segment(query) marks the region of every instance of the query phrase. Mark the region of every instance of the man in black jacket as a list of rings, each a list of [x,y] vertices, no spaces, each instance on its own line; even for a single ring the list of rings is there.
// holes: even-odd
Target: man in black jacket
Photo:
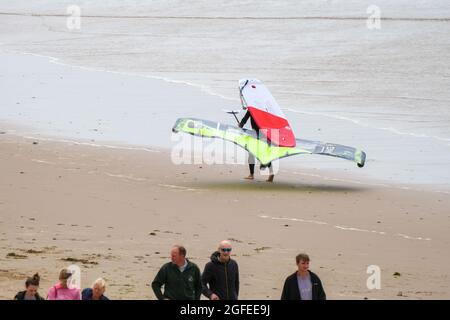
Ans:
[[[303,253],[296,256],[296,261],[298,269],[295,273],[287,277],[284,284],[281,300],[326,300],[326,296],[321,281],[317,275],[309,270],[309,256]]]
[[[237,300],[239,292],[239,276],[238,265],[235,260],[230,258],[230,254],[232,249],[231,244],[227,239],[219,243],[218,251],[215,251],[211,256],[211,261],[206,264],[201,278],[202,282],[202,293],[211,300]]]

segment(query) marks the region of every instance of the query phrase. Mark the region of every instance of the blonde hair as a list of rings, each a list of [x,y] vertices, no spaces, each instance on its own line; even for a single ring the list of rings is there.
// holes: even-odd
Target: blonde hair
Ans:
[[[227,245],[231,246],[231,242],[228,240],[222,240],[219,244],[219,249],[225,245]]]
[[[106,286],[106,282],[103,278],[99,278],[97,279],[93,282],[92,287],[93,289],[95,286],[99,286],[101,288],[105,288]]]

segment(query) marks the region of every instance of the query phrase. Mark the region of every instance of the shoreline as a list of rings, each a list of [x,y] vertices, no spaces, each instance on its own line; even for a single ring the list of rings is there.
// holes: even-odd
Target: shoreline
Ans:
[[[450,185],[403,183],[396,181],[389,181],[359,174],[358,170],[365,170],[363,168],[345,174],[337,170],[329,169],[296,166],[291,163],[281,165],[280,173],[285,175],[304,176],[320,179],[322,181],[333,181],[365,186],[370,187],[383,187],[393,189],[432,192],[448,195],[450,195]],[[12,123],[4,122],[0,121],[1,130],[5,135],[20,139],[33,140],[54,143],[70,144],[97,148],[116,149],[126,151],[139,151],[164,154],[170,154],[171,150],[167,148],[156,146],[128,144],[123,142],[81,139],[73,137],[65,137],[54,135],[48,135],[30,132],[36,129],[17,125]],[[242,166],[244,173],[246,168],[246,162],[237,164],[235,163],[227,165],[236,166]],[[226,166],[226,163],[213,164],[211,165]],[[346,163],[347,161],[338,159],[338,162]],[[299,157],[310,157],[313,155],[303,155]],[[205,139],[212,142],[215,139]],[[236,147],[239,151],[243,148]],[[314,156],[320,158],[324,156]],[[353,169],[352,164],[349,169]],[[202,165],[211,166],[203,163]],[[197,165],[192,162],[191,165]],[[325,161],[329,158],[325,157]],[[300,171],[308,171],[306,173]],[[283,161],[284,159],[278,160]]]
[[[51,63],[48,57],[22,57],[18,54],[3,54],[8,60],[4,83],[8,93],[3,100],[6,107],[0,115],[4,122],[33,129],[27,130],[51,137],[69,137],[76,140],[117,141],[113,144],[126,144],[160,148],[173,145],[170,130],[176,118],[191,116],[232,124],[230,117],[221,111],[221,107],[230,107],[230,102],[197,87],[140,75],[75,66],[65,63]],[[425,143],[424,138],[409,136],[393,136],[389,130],[379,130],[355,124],[349,127],[347,120],[306,112],[293,112],[290,117],[293,126],[299,136],[311,140],[318,140],[353,146],[363,150],[369,155],[365,167],[357,172],[345,161],[318,156],[308,157],[295,157],[282,160],[286,165],[297,170],[304,168],[336,171],[343,177],[350,171],[362,179],[374,179],[402,185],[423,185],[429,187],[437,186],[437,190],[450,190],[446,168],[448,154],[439,142],[431,141]],[[9,67],[19,63],[19,68]],[[442,155],[438,158],[434,155],[438,152]],[[23,90],[17,91],[19,85]],[[114,94],[109,93],[112,87]]]

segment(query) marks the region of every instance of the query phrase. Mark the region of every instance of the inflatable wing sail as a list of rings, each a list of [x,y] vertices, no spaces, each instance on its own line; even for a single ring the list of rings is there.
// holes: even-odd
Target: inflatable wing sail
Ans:
[[[364,152],[355,148],[336,144],[319,142],[300,139],[296,139],[296,147],[285,147],[272,145],[270,142],[258,139],[255,131],[210,121],[193,118],[179,118],[172,129],[174,133],[181,132],[188,133],[196,136],[212,138],[218,138],[235,143],[255,156],[262,165],[266,165],[275,160],[294,155],[301,154],[317,154],[337,157],[356,162],[359,167],[364,166],[366,156]]]

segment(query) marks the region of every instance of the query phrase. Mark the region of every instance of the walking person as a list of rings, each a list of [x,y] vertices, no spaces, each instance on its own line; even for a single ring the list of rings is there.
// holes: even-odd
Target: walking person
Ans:
[[[45,300],[44,298],[40,296],[38,292],[37,292],[39,287],[40,277],[38,273],[37,273],[30,277],[25,281],[25,291],[21,291],[16,294],[14,298],[14,300]]]
[[[80,300],[80,290],[74,287],[72,288],[68,286],[68,281],[72,274],[70,271],[64,268],[60,272],[59,278],[59,282],[49,289],[47,299],[50,300]]]
[[[211,300],[237,300],[239,292],[239,271],[237,262],[230,257],[232,249],[231,243],[227,240],[224,240],[219,243],[218,251],[213,252],[210,258],[211,261],[206,264],[201,278],[202,282],[202,293]]]
[[[163,265],[152,282],[152,288],[156,296],[160,300],[200,300],[202,286],[200,276],[200,271],[197,265],[186,258],[186,249],[180,245],[176,245],[172,247],[170,254],[171,256],[171,261]],[[160,289],[164,286],[164,292]]]
[[[304,253],[301,253],[296,256],[297,271],[286,278],[282,293],[281,300],[326,300],[326,296],[320,278],[316,274],[309,270],[309,265],[310,259],[308,255]]]
[[[82,296],[82,300],[109,300],[104,294],[106,290],[106,282],[103,278],[99,278],[94,281],[94,282],[90,288],[84,288],[81,294]]]

